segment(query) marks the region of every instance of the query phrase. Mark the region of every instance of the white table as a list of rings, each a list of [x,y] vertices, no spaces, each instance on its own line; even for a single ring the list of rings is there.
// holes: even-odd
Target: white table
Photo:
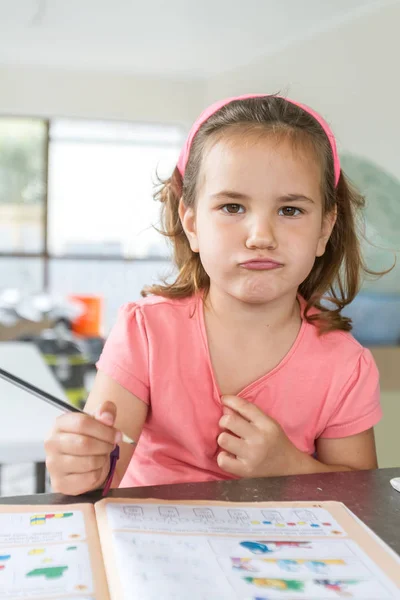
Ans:
[[[45,458],[44,441],[52,427],[57,416],[61,414],[60,410],[24,391],[0,379],[0,465],[13,463],[32,462],[36,463],[37,493],[43,491],[45,474],[44,465]],[[0,367],[63,400],[67,400],[65,393],[35,345],[24,342],[0,342]]]

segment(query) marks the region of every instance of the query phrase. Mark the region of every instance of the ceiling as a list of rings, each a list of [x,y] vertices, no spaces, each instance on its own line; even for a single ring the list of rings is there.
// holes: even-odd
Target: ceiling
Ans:
[[[379,10],[386,5],[393,4],[393,0],[13,0],[0,0],[0,64],[36,65],[61,68],[112,71],[180,78],[198,78],[212,76],[250,63],[260,57],[269,55],[300,40],[309,38],[319,32],[330,29],[370,11]]]

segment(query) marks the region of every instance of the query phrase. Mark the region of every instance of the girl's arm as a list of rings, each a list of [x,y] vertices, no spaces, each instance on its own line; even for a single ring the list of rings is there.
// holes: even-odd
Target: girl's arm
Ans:
[[[338,466],[341,466],[340,470],[349,470],[376,469],[378,465],[375,445],[374,430],[372,428],[360,433],[349,437],[332,439],[326,438],[321,438],[316,441],[317,457],[315,468],[312,472],[317,472],[319,462],[321,467],[336,467],[328,470],[339,470]]]
[[[102,371],[98,371],[95,380],[93,387],[88,397],[85,407],[85,412],[93,414],[105,402],[112,402],[116,408],[116,417],[114,423],[116,429],[121,431],[137,443],[143,428],[148,412],[148,405],[123,387]],[[136,446],[121,441],[120,445],[120,457],[117,463],[116,469],[112,484],[113,489],[118,487],[128,467]]]
[[[349,437],[332,439],[326,438],[321,438],[316,441],[317,459],[310,456],[297,450],[297,460],[289,464],[289,468],[292,472],[287,474],[305,474],[325,472],[344,471],[374,469],[378,467],[373,428]]]

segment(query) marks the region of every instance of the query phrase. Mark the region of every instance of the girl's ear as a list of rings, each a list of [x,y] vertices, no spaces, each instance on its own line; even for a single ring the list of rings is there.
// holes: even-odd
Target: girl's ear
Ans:
[[[192,207],[188,207],[184,204],[183,197],[180,198],[178,210],[183,229],[187,237],[190,247],[193,252],[199,252],[199,247],[198,240],[196,232],[195,213],[194,209]]]
[[[322,256],[325,252],[326,246],[328,242],[337,219],[337,207],[336,205],[330,212],[325,214],[322,221],[321,234],[318,243],[317,247],[316,256],[318,257]]]

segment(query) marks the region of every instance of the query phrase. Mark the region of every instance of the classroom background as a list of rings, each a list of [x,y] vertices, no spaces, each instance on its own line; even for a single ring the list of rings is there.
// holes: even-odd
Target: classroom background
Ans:
[[[0,3],[0,365],[39,383],[78,406],[82,405],[93,381],[94,366],[121,303],[138,299],[143,285],[173,272],[165,239],[156,231],[159,207],[151,198],[156,175],[165,176],[173,169],[188,128],[203,108],[215,100],[241,93],[282,93],[308,104],[323,114],[336,132],[343,168],[366,195],[365,232],[372,244],[363,245],[369,265],[374,269],[389,268],[400,251],[400,168],[398,141],[400,137],[398,57],[400,53],[400,0],[246,0],[180,0],[118,1],[96,0],[16,0]],[[400,444],[396,429],[400,417],[400,262],[390,273],[379,281],[367,280],[347,313],[354,319],[354,335],[373,352],[380,370],[384,417],[376,432],[380,467],[400,466]],[[11,389],[0,386],[0,495],[31,494],[45,477],[43,466],[27,441],[35,425],[20,424],[25,418]],[[11,431],[14,451],[5,442]],[[23,402],[39,402],[27,396]]]

